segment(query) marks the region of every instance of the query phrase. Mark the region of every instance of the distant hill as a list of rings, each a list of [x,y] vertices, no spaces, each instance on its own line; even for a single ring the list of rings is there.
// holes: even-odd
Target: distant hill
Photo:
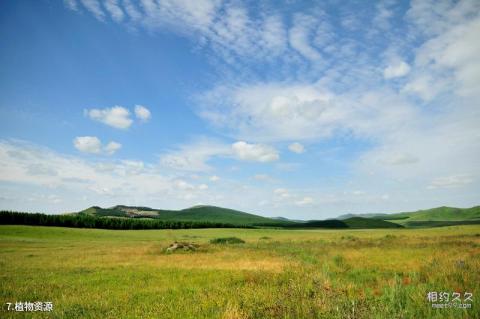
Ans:
[[[343,220],[343,222],[350,228],[358,229],[367,228],[402,228],[403,226],[395,223],[383,220],[377,219],[368,218],[360,217],[353,217]]]
[[[360,217],[353,217],[342,220],[335,219],[323,220],[315,221],[315,220],[296,225],[296,227],[312,227],[319,228],[340,229],[344,228],[357,229],[363,229],[386,228],[403,228],[403,226],[398,224],[382,220],[373,219]]]
[[[337,217],[334,219],[343,220],[354,217],[373,218],[381,217],[383,216],[387,216],[387,214],[380,214],[370,213],[367,213],[363,214],[344,214]]]
[[[303,221],[293,220],[280,217],[269,218],[231,209],[213,206],[196,206],[180,210],[165,210],[139,206],[132,206],[119,205],[108,208],[94,206],[77,213],[92,216],[111,218],[132,218],[153,219],[163,221],[223,223],[238,226],[265,226],[299,228],[325,228],[338,229],[342,228],[359,229],[413,227],[432,227],[480,223],[480,206],[465,209],[449,207],[441,207],[413,212],[406,212],[394,214],[365,214],[355,215],[351,214],[343,215],[336,219]]]
[[[94,216],[105,217],[140,218],[151,218],[166,221],[201,221],[234,224],[232,225],[284,226],[294,224],[292,221],[278,220],[260,216],[236,210],[213,206],[197,206],[181,210],[168,210],[154,209],[147,207],[140,207],[132,206],[119,205],[109,208],[102,208],[94,206],[80,212],[78,214],[85,214]]]
[[[278,216],[280,217],[270,217],[273,219],[277,220],[293,222],[298,223],[305,223],[306,221],[304,220],[290,219],[283,217],[282,217]]]
[[[339,219],[358,217],[367,217],[371,219],[387,221],[407,226],[443,226],[450,225],[473,224],[480,223],[480,206],[476,206],[469,208],[458,208],[442,206],[440,207],[424,210],[420,210],[413,212],[406,212],[391,214],[362,214],[354,215],[350,214],[339,216]]]

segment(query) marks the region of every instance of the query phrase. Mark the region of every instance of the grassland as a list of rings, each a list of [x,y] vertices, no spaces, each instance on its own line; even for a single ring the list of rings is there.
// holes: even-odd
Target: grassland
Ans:
[[[480,318],[480,225],[421,229],[323,230],[238,229],[137,230],[130,231],[28,226],[0,226],[0,242],[1,303],[20,301],[54,301],[53,313],[35,313],[34,317],[65,318]],[[433,309],[425,298],[428,291],[472,292],[474,297],[472,309]],[[201,245],[197,251],[165,253],[164,249],[175,240],[194,242]],[[243,239],[247,243],[221,245],[209,244],[213,238],[236,237]],[[3,309],[0,318],[30,318],[33,314],[8,312]]]

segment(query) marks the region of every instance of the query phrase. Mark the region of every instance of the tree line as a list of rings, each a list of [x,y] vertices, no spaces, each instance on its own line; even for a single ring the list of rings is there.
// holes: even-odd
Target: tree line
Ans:
[[[179,229],[202,228],[245,228],[249,226],[240,226],[231,224],[200,221],[165,221],[154,219],[141,219],[119,218],[97,217],[89,215],[80,214],[64,215],[53,215],[38,213],[31,213],[7,211],[0,211],[0,224],[5,225],[23,225],[68,227],[79,228],[94,228],[107,229],[126,230],[149,229]]]

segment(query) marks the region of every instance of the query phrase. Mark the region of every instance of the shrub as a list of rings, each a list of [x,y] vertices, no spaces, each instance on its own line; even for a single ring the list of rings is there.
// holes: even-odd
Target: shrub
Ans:
[[[235,237],[227,237],[223,238],[217,238],[210,240],[210,243],[215,244],[241,244],[245,243],[245,241],[239,238]]]

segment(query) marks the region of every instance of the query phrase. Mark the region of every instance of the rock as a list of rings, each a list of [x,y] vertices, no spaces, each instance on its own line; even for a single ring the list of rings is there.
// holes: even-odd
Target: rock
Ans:
[[[182,242],[174,242],[167,248],[166,249],[167,252],[173,252],[180,249],[186,251],[194,251],[200,246],[194,243]]]

